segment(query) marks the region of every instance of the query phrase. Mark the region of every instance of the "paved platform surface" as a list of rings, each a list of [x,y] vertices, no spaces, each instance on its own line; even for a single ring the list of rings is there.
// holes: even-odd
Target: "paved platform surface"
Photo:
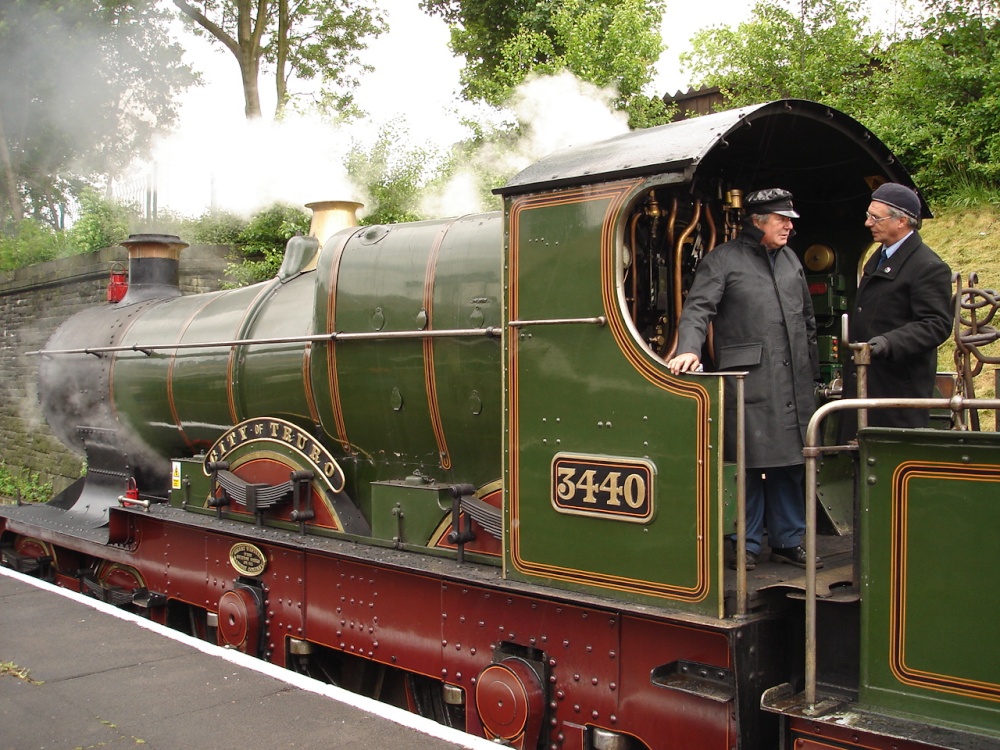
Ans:
[[[0,750],[124,749],[161,750],[295,748],[354,750],[362,748],[432,750],[496,748],[493,744],[231,651],[203,643],[63,590],[0,568]],[[26,669],[28,680],[14,674]]]

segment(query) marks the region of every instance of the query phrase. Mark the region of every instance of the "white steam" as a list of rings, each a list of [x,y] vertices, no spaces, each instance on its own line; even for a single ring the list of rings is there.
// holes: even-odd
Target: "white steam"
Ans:
[[[518,144],[517,155],[524,161],[519,165],[522,169],[544,156],[569,147],[602,140],[628,131],[627,114],[613,110],[613,102],[618,93],[612,88],[601,88],[580,80],[567,70],[553,76],[531,76],[516,90],[510,104],[525,132],[525,138]]]
[[[359,192],[349,179],[343,164],[350,142],[336,128],[314,119],[291,116],[280,122],[238,120],[216,130],[185,129],[156,143],[155,158],[160,205],[183,215],[193,216],[215,209],[246,215],[277,201],[297,205],[319,200],[355,200]]]
[[[159,206],[185,216],[196,216],[210,210],[224,210],[246,216],[277,201],[301,206],[316,200],[359,200],[371,211],[370,198],[348,177],[343,161],[354,143],[362,144],[380,129],[377,123],[335,125],[294,113],[278,123],[234,118],[224,122],[214,121],[200,112],[177,133],[158,142],[154,153]],[[431,219],[495,209],[500,204],[490,201],[490,190],[544,156],[575,145],[602,140],[627,131],[627,115],[613,110],[614,89],[600,89],[565,72],[552,76],[533,76],[518,88],[504,112],[481,112],[481,119],[503,133],[496,121],[519,124],[519,138],[512,144],[504,137],[486,143],[470,156],[445,186],[426,190],[419,212]],[[401,150],[421,144],[399,143]],[[453,144],[438,143],[435,148],[446,149]]]
[[[442,189],[427,194],[421,206],[422,213],[429,216],[445,216],[482,211],[499,205],[486,205],[489,191],[538,160],[553,153],[574,146],[602,140],[628,132],[627,115],[612,108],[617,92],[612,88],[600,88],[577,78],[570,72],[564,71],[555,75],[530,77],[516,89],[508,105],[520,129],[520,136],[512,146],[501,139],[485,143]],[[484,180],[494,179],[494,184],[484,184]]]

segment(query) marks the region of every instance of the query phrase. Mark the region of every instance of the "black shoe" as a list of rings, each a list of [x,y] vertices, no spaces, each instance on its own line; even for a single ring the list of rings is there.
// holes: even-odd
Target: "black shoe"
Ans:
[[[747,550],[745,558],[745,566],[746,570],[752,570],[756,568],[758,561],[758,555]],[[737,570],[737,560],[735,554],[728,562],[729,569]]]
[[[807,557],[804,549],[800,544],[799,546],[788,548],[772,548],[770,558],[772,562],[787,563],[802,568],[806,568]],[[823,561],[817,556],[815,565],[816,569],[823,568]]]

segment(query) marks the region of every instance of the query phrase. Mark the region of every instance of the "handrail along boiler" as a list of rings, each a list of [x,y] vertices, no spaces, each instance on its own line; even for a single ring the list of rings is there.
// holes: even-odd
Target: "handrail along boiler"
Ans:
[[[839,411],[884,406],[876,400],[841,401],[838,383],[852,348],[838,336],[871,241],[861,219],[874,187],[886,181],[913,183],[889,149],[855,120],[814,102],[787,100],[713,114],[566,150],[541,160],[498,189],[504,211],[402,225],[357,227],[351,204],[315,206],[314,237],[293,238],[276,279],[246,288],[187,296],[177,289],[178,237],[132,237],[126,297],[67,320],[39,354],[42,407],[55,434],[87,455],[88,476],[44,505],[0,506],[2,562],[195,634],[518,748],[633,750],[640,748],[974,748],[1000,743],[1000,665],[995,647],[996,585],[973,573],[998,568],[1000,552],[988,533],[1000,520],[997,431],[980,431],[969,410],[997,406],[970,393],[971,359],[942,381],[932,430],[861,429],[856,446],[834,444]],[[765,562],[753,571],[727,569],[730,533],[742,538],[742,463],[723,456],[723,394],[734,387],[742,402],[742,374],[714,372],[709,340],[705,373],[673,377],[663,363],[674,347],[682,303],[702,257],[739,230],[746,191],[776,185],[792,191],[800,214],[793,243],[802,260],[817,317],[825,402],[810,428],[808,545],[827,562],[822,572]],[[960,354],[989,343],[982,289],[956,295]]]

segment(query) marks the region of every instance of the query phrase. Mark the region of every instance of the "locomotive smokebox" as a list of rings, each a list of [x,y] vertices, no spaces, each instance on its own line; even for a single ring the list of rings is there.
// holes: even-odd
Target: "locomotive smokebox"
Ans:
[[[180,296],[179,279],[179,254],[188,245],[175,235],[149,234],[134,234],[121,243],[129,252],[129,289],[119,304],[124,306],[151,299],[165,299]]]

